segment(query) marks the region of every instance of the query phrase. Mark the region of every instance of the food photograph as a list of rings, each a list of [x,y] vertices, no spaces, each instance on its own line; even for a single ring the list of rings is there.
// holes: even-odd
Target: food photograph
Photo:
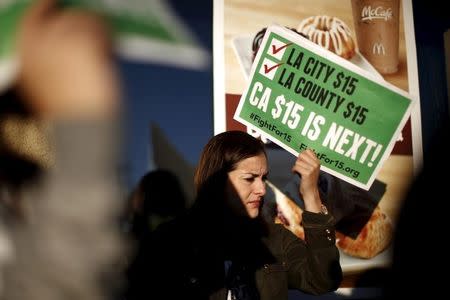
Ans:
[[[409,6],[400,1],[359,1],[305,0],[289,1],[223,0],[215,9],[214,50],[215,70],[215,101],[214,124],[216,133],[226,130],[240,130],[247,131],[265,142],[268,150],[270,168],[266,212],[275,222],[282,223],[300,238],[304,238],[303,228],[295,225],[301,218],[303,202],[297,197],[298,179],[288,171],[296,157],[271,141],[269,136],[258,130],[236,121],[233,117],[242,95],[246,89],[252,73],[252,67],[268,27],[273,25],[282,26],[370,74],[374,78],[390,84],[407,93],[417,88],[418,83],[410,80],[415,69],[408,66],[408,56],[413,57],[414,53],[408,53],[411,37],[405,24],[409,21]],[[401,201],[411,182],[420,156],[420,144],[414,124],[421,121],[413,111],[396,139],[395,145],[369,190],[359,188],[323,171],[319,180],[324,202],[336,218],[336,243],[340,251],[344,280],[342,286],[349,287],[360,286],[357,277],[367,270],[389,266],[396,220]],[[283,218],[279,219],[277,210],[282,210]]]

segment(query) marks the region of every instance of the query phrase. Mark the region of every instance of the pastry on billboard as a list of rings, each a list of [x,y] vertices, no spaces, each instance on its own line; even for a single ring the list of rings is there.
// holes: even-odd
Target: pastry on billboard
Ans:
[[[254,38],[252,42],[252,60],[253,62],[255,58],[260,46],[267,29],[267,27],[266,27],[262,29],[254,36]],[[299,32],[294,28],[288,28],[291,30],[298,34],[299,34],[304,37],[307,38],[304,34],[302,34]]]
[[[354,238],[339,232],[336,233],[337,246],[345,253],[349,255],[361,258],[372,258],[387,248],[392,241],[393,233],[393,225],[391,219],[377,206],[374,210],[371,216],[367,222],[362,228],[358,235]]]
[[[303,210],[291,199],[281,192],[278,188],[268,181],[266,181],[269,186],[273,191],[275,195],[275,199],[277,206],[277,214],[275,218],[275,223],[283,224],[284,226],[298,237],[303,240],[305,239],[305,235],[303,226],[301,224],[302,220],[302,216]]]
[[[307,36],[309,40],[346,59],[350,59],[356,54],[356,44],[354,40],[350,29],[343,21],[336,17],[324,16],[312,16],[303,20],[297,27],[297,31]]]

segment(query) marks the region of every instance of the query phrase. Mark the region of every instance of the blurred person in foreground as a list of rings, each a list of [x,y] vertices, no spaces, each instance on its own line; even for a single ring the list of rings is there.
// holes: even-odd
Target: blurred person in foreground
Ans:
[[[4,285],[0,298],[11,300],[108,299],[113,288],[104,284],[115,284],[117,278],[112,271],[121,252],[121,239],[115,222],[121,209],[121,190],[117,172],[119,157],[120,137],[117,130],[120,123],[120,90],[118,74],[113,63],[110,35],[106,26],[98,17],[85,11],[58,7],[55,0],[40,0],[32,3],[21,20],[16,47],[20,65],[20,73],[17,81],[11,91],[1,96],[0,105],[3,100],[16,103],[23,108],[20,116],[46,125],[45,140],[51,153],[51,163],[26,182],[20,182],[19,196],[4,202],[4,194],[0,195],[2,206],[20,200],[20,216],[7,224],[12,248],[12,259],[2,270]],[[30,136],[18,134],[12,144],[18,144]],[[1,183],[8,186],[8,174],[2,174]],[[20,147],[15,147],[15,152],[26,151]]]
[[[381,299],[410,299],[414,298],[425,299],[437,299],[447,292],[448,278],[438,274],[437,266],[447,269],[449,265],[445,258],[448,254],[448,248],[435,242],[446,238],[447,232],[446,220],[448,215],[449,204],[444,192],[440,197],[431,192],[436,186],[445,187],[448,183],[448,179],[440,174],[449,170],[450,166],[448,156],[450,148],[448,142],[450,135],[450,125],[448,117],[441,122],[438,128],[433,134],[427,151],[424,155],[423,165],[413,182],[402,204],[396,227],[392,261],[392,265],[388,270],[388,275],[384,274],[385,286]],[[433,203],[432,207],[428,208],[427,203]]]
[[[203,149],[195,176],[197,195],[196,202],[186,215],[159,226],[153,234],[147,249],[153,256],[143,267],[148,269],[147,283],[130,299],[243,299],[280,300],[288,298],[288,289],[298,289],[306,293],[318,295],[333,291],[339,286],[342,276],[338,250],[335,245],[334,219],[322,205],[317,186],[320,163],[312,150],[304,150],[298,157],[292,170],[303,178],[299,191],[305,203],[305,210],[303,214],[303,225],[305,229],[305,241],[298,238],[282,225],[264,221],[260,213],[266,191],[265,180],[269,173],[264,143],[242,131],[229,131],[214,136]]]

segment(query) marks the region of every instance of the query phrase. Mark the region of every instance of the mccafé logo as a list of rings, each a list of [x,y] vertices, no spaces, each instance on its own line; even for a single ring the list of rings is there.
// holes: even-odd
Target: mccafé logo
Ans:
[[[370,6],[366,6],[362,9],[361,16],[361,20],[363,21],[377,19],[383,19],[386,21],[390,20],[393,16],[392,9],[390,8],[385,9],[381,6],[375,7],[377,8],[373,8]]]

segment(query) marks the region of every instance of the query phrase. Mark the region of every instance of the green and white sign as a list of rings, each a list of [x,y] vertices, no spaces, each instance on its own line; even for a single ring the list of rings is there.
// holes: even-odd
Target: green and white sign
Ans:
[[[110,24],[116,39],[117,52],[125,57],[133,60],[155,62],[189,68],[200,69],[208,66],[209,56],[208,52],[197,43],[187,26],[175,15],[170,7],[164,0],[59,0],[60,5],[78,7],[96,12],[103,16]],[[18,24],[25,11],[34,0],[0,0],[0,92],[3,86],[7,86],[17,70],[17,63],[14,59],[14,43]]]
[[[242,96],[234,117],[238,121],[250,127],[255,128],[268,135],[271,140],[296,156],[303,150],[310,148],[314,150],[321,162],[321,169],[368,191],[385,160],[389,155],[410,113],[412,102],[407,93],[315,44],[286,28],[279,26],[270,26],[267,30],[252,68],[249,85]]]

